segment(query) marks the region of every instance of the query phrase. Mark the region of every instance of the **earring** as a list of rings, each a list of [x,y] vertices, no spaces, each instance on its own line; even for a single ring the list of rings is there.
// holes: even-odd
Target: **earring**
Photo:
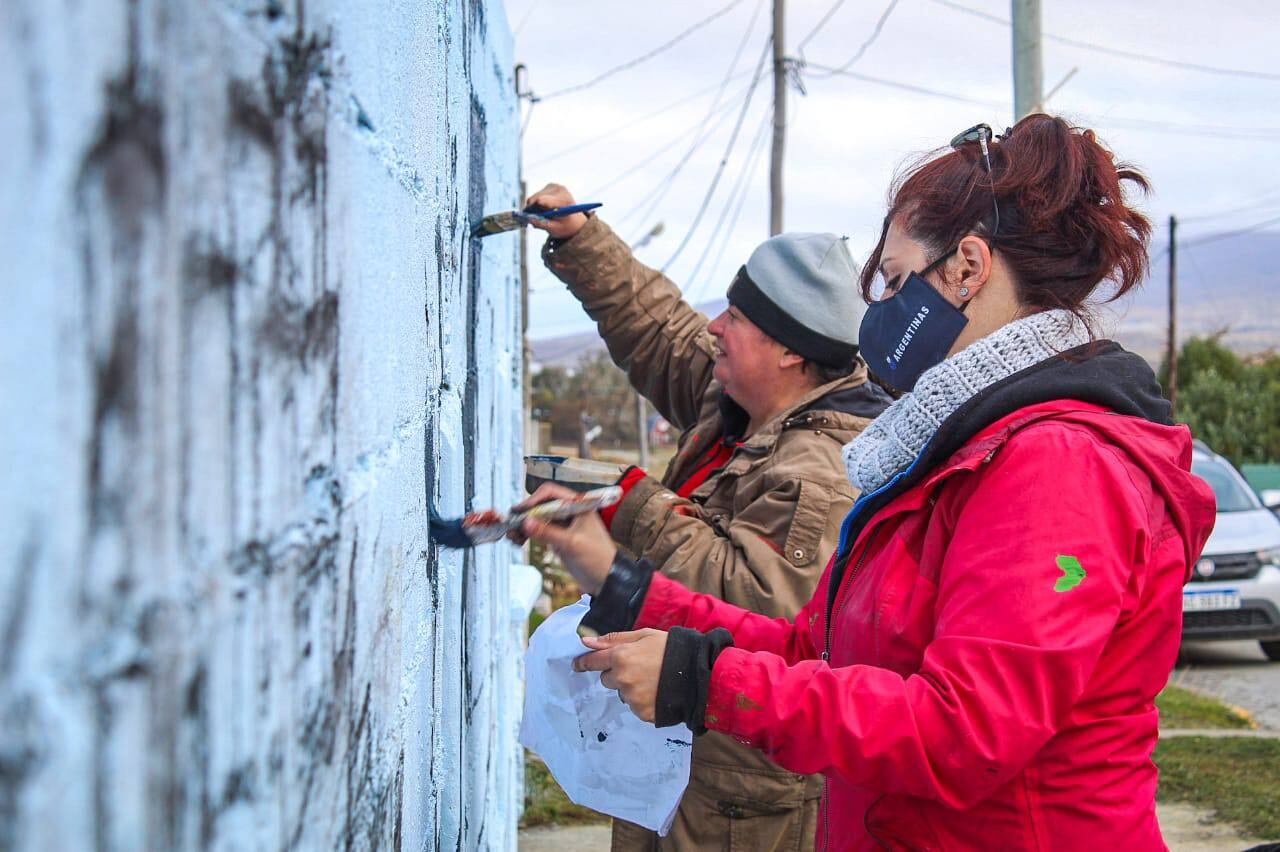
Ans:
[[[969,293],[969,288],[965,287],[960,287],[958,290],[959,297],[963,298],[968,297]]]

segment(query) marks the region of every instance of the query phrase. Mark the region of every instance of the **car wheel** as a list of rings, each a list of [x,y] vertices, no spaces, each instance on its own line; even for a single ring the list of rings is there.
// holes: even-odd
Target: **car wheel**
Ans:
[[[1260,641],[1260,645],[1262,650],[1269,660],[1273,661],[1280,662],[1280,640],[1274,640],[1270,641]]]

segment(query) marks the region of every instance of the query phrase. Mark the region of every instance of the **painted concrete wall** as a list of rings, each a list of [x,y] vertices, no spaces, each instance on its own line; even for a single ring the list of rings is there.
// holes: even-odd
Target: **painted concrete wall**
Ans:
[[[468,242],[468,221],[517,201],[515,111],[509,29],[500,3],[456,0],[94,0],[6,0],[0,7],[0,282],[0,468],[0,849],[514,849],[518,638],[506,596],[511,549],[495,545],[466,558],[437,551],[425,535],[429,500],[447,514],[513,500],[521,451],[516,238]]]

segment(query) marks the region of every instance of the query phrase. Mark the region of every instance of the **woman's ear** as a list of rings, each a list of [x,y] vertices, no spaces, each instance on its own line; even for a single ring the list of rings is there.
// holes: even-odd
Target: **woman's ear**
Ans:
[[[972,298],[987,281],[990,276],[992,268],[992,259],[990,249],[986,241],[976,236],[969,235],[963,238],[959,243],[956,254],[958,276],[956,285],[957,293],[962,298]],[[967,292],[960,293],[961,289]]]

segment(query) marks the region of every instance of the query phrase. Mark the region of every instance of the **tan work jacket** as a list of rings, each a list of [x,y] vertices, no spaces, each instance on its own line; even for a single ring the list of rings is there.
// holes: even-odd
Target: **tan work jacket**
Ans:
[[[580,301],[596,323],[614,361],[662,416],[682,431],[679,448],[661,482],[648,476],[630,489],[614,515],[612,534],[620,545],[692,589],[766,615],[790,618],[809,600],[827,560],[836,547],[840,525],[856,495],[846,477],[840,449],[891,401],[870,381],[861,362],[852,374],[817,388],[741,442],[726,465],[700,485],[687,500],[673,491],[698,469],[712,445],[746,425],[746,413],[725,396],[713,376],[713,339],[706,329],[709,319],[686,303],[672,281],[636,260],[627,245],[601,220],[593,216],[578,234],[566,241],[549,240],[543,250],[543,261]],[[786,772],[755,751],[713,732],[695,741],[690,789],[682,810],[694,799],[714,802],[721,815],[761,815],[798,808],[820,794],[821,780]]]

